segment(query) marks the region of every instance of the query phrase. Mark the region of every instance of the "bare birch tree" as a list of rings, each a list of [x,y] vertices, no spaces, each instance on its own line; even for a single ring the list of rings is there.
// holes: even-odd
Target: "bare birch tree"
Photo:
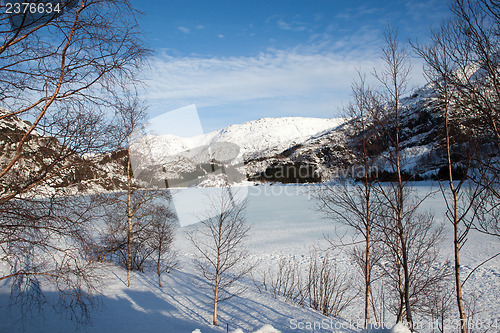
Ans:
[[[453,15],[451,19],[443,23],[439,29],[432,32],[432,43],[428,46],[418,46],[414,47],[426,63],[426,76],[434,88],[440,103],[444,126],[445,150],[448,175],[448,189],[442,189],[447,208],[447,217],[453,226],[455,291],[462,333],[467,333],[467,318],[462,289],[464,280],[461,276],[460,251],[472,227],[487,233],[498,228],[498,208],[499,196],[495,193],[498,186],[499,121],[498,106],[500,102],[500,80],[499,65],[500,37],[499,33],[500,13],[498,6],[488,1],[478,0],[465,1],[461,0],[453,0],[450,7]],[[470,183],[465,183],[466,178],[456,179],[453,170],[457,163],[463,164]],[[464,136],[468,149],[457,151],[456,147],[464,143]]]
[[[470,229],[470,224],[467,224],[466,216],[471,207],[462,207],[463,200],[460,199],[463,194],[461,190],[464,185],[465,178],[460,179],[458,185],[454,183],[454,175],[453,171],[454,163],[452,159],[450,121],[450,109],[452,104],[451,100],[453,91],[450,85],[450,77],[455,70],[452,66],[451,60],[448,55],[450,50],[445,39],[450,38],[452,31],[447,31],[449,27],[443,26],[442,31],[434,33],[434,45],[425,49],[421,47],[418,52],[424,59],[428,67],[426,72],[427,76],[434,85],[436,92],[439,97],[444,118],[445,149],[448,173],[448,187],[451,198],[447,195],[446,189],[442,188],[442,192],[447,206],[447,216],[453,226],[454,244],[454,270],[456,294],[456,298],[461,324],[461,332],[467,333],[466,320],[466,316],[463,303],[460,262],[460,250]]]
[[[246,260],[247,253],[244,247],[244,241],[248,234],[249,228],[246,222],[245,214],[246,202],[237,203],[232,200],[234,195],[229,187],[217,188],[217,193],[207,197],[209,209],[204,216],[199,217],[201,224],[197,227],[195,226],[188,231],[188,237],[200,257],[193,261],[202,278],[206,281],[212,293],[213,307],[213,325],[217,325],[219,303],[245,291],[234,284],[250,271],[252,267]]]
[[[31,122],[18,135],[10,147],[2,152],[2,160],[0,166],[0,180],[8,185],[0,195],[0,204],[24,192],[29,191],[64,173],[70,167],[64,163],[76,155],[101,150],[109,146],[102,108],[109,105],[109,93],[114,93],[120,86],[137,82],[136,71],[142,64],[148,52],[142,44],[136,22],[137,13],[127,0],[104,1],[100,0],[83,0],[62,3],[63,13],[35,21],[23,20],[22,14],[7,14],[3,11],[0,17],[0,40],[1,106],[8,111],[0,114],[0,120],[7,120],[17,116],[29,117]],[[67,149],[59,153],[57,157],[40,172],[24,178],[18,178],[22,164],[19,160],[25,158],[29,150],[28,143],[38,133],[59,138]],[[90,127],[89,121],[101,121]],[[14,19],[21,20],[18,24],[11,24]]]
[[[161,289],[162,286],[161,281],[161,277],[164,272],[168,273],[179,265],[176,252],[172,251],[172,245],[174,238],[174,232],[175,230],[173,222],[175,216],[172,211],[165,207],[156,210],[155,213],[157,217],[152,223],[147,234],[146,245],[153,250],[152,256],[154,257],[155,264],[155,268],[158,278],[158,284]]]
[[[391,214],[394,224],[394,228],[397,232],[397,239],[401,256],[402,282],[401,280],[403,295],[401,302],[404,303],[406,318],[411,330],[413,330],[413,320],[410,299],[410,272],[407,239],[405,233],[405,217],[408,209],[407,196],[407,180],[403,178],[401,148],[400,140],[401,120],[404,108],[402,104],[401,99],[407,91],[407,86],[411,69],[406,50],[399,44],[396,31],[388,28],[385,34],[385,46],[382,50],[383,54],[382,59],[385,63],[385,67],[381,71],[373,73],[382,86],[384,98],[386,103],[380,116],[376,118],[379,128],[385,132],[389,146],[387,154],[387,161],[395,177],[395,181],[389,183],[387,187],[379,186],[380,192],[385,199],[385,203],[394,214]]]
[[[6,14],[3,4],[0,19],[0,121],[7,131],[2,131],[2,149],[0,155],[0,212],[2,255],[8,257],[8,269],[2,272],[0,279],[15,278],[19,281],[29,279],[36,285],[42,276],[58,285],[65,281],[71,282],[78,277],[92,276],[91,265],[81,265],[85,251],[81,251],[82,241],[88,237],[83,219],[90,211],[85,199],[71,197],[65,186],[79,181],[80,173],[87,172],[92,159],[82,154],[108,151],[115,148],[109,134],[111,127],[105,110],[110,104],[111,93],[137,81],[136,73],[148,53],[142,43],[136,21],[137,11],[125,0],[81,0],[61,2],[61,14],[33,18],[26,14]],[[69,298],[85,295],[82,288],[69,287],[65,292]],[[25,215],[15,221],[11,218],[21,212]],[[30,120],[24,123],[18,116]],[[72,218],[61,218],[62,213]],[[89,294],[94,294],[89,284]],[[39,198],[44,193],[47,198]],[[82,200],[78,205],[73,203]]]
[[[132,269],[132,249],[134,242],[133,238],[134,232],[134,218],[138,211],[146,202],[152,199],[146,197],[148,194],[148,189],[142,190],[142,198],[140,198],[133,203],[133,198],[135,190],[137,190],[137,185],[133,184],[133,177],[132,162],[130,152],[130,143],[135,140],[134,134],[145,120],[146,114],[146,108],[136,96],[127,95],[125,102],[118,101],[116,107],[116,115],[118,120],[117,129],[120,136],[119,139],[126,147],[126,168],[125,173],[127,180],[126,214],[127,220],[126,266],[127,272],[127,284],[130,288],[130,272]]]
[[[373,221],[377,208],[377,204],[373,197],[373,193],[375,185],[376,169],[374,165],[376,151],[381,147],[374,141],[376,128],[373,124],[373,120],[381,106],[375,93],[366,86],[364,77],[360,75],[360,81],[352,86],[354,101],[347,107],[347,115],[352,119],[344,128],[344,133],[349,142],[355,142],[350,146],[351,156],[354,162],[353,171],[350,179],[335,180],[334,184],[324,184],[316,194],[319,210],[324,213],[327,217],[340,222],[350,227],[363,238],[364,246],[363,253],[359,256],[361,269],[364,280],[364,326],[367,327],[369,321],[371,286],[371,274],[374,264],[377,260],[377,254],[372,255],[373,245],[372,235]]]
[[[175,217],[169,206],[171,199],[169,190],[156,188],[152,184],[152,179],[137,179],[133,172],[140,169],[140,165],[132,165],[133,161],[137,163],[137,158],[132,158],[131,145],[138,145],[133,148],[145,151],[140,154],[149,155],[151,147],[144,138],[140,129],[144,125],[147,113],[147,108],[137,95],[130,92],[118,98],[115,105],[114,140],[119,143],[122,157],[120,161],[123,165],[123,175],[126,180],[126,192],[102,194],[104,203],[109,206],[106,221],[107,228],[101,236],[101,245],[102,259],[107,254],[117,253],[122,254],[127,272],[127,284],[130,288],[130,273],[133,269],[142,271],[151,257],[155,256],[156,268],[160,287],[161,285],[161,273],[175,263],[174,256],[166,261],[172,261],[164,267],[167,253],[173,255],[170,248],[173,240],[173,221]],[[117,214],[120,210],[124,214]]]

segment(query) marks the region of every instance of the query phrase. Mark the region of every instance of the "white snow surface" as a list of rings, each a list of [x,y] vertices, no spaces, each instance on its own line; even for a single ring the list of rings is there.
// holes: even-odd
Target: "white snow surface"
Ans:
[[[186,238],[183,228],[179,228],[174,246],[181,258],[181,268],[162,276],[162,288],[158,287],[157,278],[153,272],[131,272],[131,288],[126,287],[126,271],[113,264],[105,264],[102,273],[103,294],[101,306],[92,313],[92,324],[82,327],[84,332],[137,332],[202,333],[225,332],[228,323],[230,333],[249,333],[340,332],[347,333],[362,332],[362,328],[355,324],[363,321],[363,308],[361,298],[342,313],[342,318],[325,317],[318,312],[275,297],[269,292],[259,292],[249,277],[240,282],[249,289],[243,294],[219,304],[219,327],[211,326],[212,308],[209,296],[199,286],[200,281],[193,268],[191,258],[196,257],[196,251]],[[279,185],[262,185],[248,187],[247,220],[252,229],[247,240],[249,251],[248,259],[262,268],[276,266],[281,258],[297,258],[307,264],[311,247],[326,247],[325,235],[353,235],[349,229],[324,218],[316,209],[309,192],[316,186]],[[46,306],[42,315],[36,311],[26,312],[17,306],[8,307],[10,287],[4,280],[0,286],[0,332],[73,332],[78,328],[72,320]],[[497,299],[500,294],[500,258],[497,257],[475,270],[464,286],[464,293],[468,296],[475,295],[477,299],[475,320],[500,323],[500,304]],[[462,249],[463,277],[467,276],[478,264],[500,251],[498,239],[471,231],[467,242]],[[444,220],[444,205],[442,196],[439,192],[426,198],[423,207],[434,211],[437,224]],[[442,260],[453,258],[452,227],[446,223],[444,241],[441,248]],[[340,270],[356,273],[357,268],[350,260],[347,254],[340,254],[334,260]],[[434,188],[430,183],[420,183],[414,186],[415,191],[421,196]],[[408,333],[402,325],[397,325],[391,329],[367,331],[381,333]],[[326,321],[336,329],[307,329],[318,323]],[[496,328],[485,332],[498,332]],[[392,319],[388,326],[395,325]]]
[[[275,329],[272,325],[266,324],[261,328],[254,332],[252,333],[281,333],[279,330]],[[237,329],[232,332],[233,333],[246,333],[241,329]]]

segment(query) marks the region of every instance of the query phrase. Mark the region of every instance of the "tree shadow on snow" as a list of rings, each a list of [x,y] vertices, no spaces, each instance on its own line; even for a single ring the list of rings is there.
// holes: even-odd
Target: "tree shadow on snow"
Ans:
[[[123,333],[130,332],[170,332],[174,333],[191,332],[198,328],[204,333],[210,333],[221,332],[221,328],[216,329],[200,323],[198,318],[193,318],[193,321],[186,320],[176,307],[154,293],[149,291],[126,290],[122,292],[124,294],[111,297],[101,296],[101,305],[90,313],[90,322],[80,325],[63,310],[56,309],[52,306],[50,300],[57,300],[58,294],[51,292],[44,292],[48,302],[42,305],[40,310],[28,311],[19,304],[10,304],[10,295],[6,293],[0,293],[0,332],[38,332],[42,333],[71,332],[119,332]]]

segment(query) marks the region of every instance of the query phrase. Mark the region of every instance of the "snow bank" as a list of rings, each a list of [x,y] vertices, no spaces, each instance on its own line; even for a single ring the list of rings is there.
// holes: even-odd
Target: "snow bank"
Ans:
[[[374,329],[363,330],[362,333],[411,333],[411,332],[408,327],[401,323],[397,323],[395,326],[390,329],[386,328]]]
[[[280,333],[282,332],[278,330],[273,327],[272,325],[266,324],[262,328],[252,333]],[[243,333],[245,332],[241,329],[237,329],[233,331],[231,332],[233,333]],[[192,331],[192,333],[202,333],[199,329],[195,329],[197,330]],[[407,333],[405,332],[399,332],[399,331],[396,333]]]
[[[268,324],[266,325],[265,325],[260,329],[254,332],[255,333],[281,333],[280,331],[276,329],[272,326]]]
[[[266,324],[262,328],[252,333],[280,333],[282,332],[278,330],[273,327],[272,325]],[[237,329],[232,332],[233,333],[244,333],[244,331],[240,329]]]

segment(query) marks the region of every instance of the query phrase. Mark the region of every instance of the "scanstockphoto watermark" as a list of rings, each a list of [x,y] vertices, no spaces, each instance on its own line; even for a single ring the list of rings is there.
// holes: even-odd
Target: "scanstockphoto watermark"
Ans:
[[[302,168],[301,170],[299,165],[295,171],[289,166],[282,169],[278,169],[281,175],[289,177],[300,175],[305,177],[295,182],[281,183],[272,181],[275,177],[271,176],[263,181],[261,186],[257,186],[247,193],[250,196],[307,196],[308,200],[314,199],[321,187],[325,183],[329,186],[340,186],[345,180],[354,181],[362,181],[367,173],[362,166],[339,169],[331,169],[321,166],[318,170],[314,170],[312,174],[308,174],[305,170],[310,170],[310,168]],[[369,169],[368,174],[375,179],[378,177],[378,167],[373,167]],[[311,178],[311,175],[319,179],[312,183],[304,181]],[[262,175],[271,175],[268,173],[262,173]],[[322,175],[320,178],[318,175]]]
[[[360,327],[355,325],[356,323],[348,321],[343,321],[336,319],[330,318],[326,318],[320,321],[314,321],[294,319],[290,319],[289,324],[289,328],[301,332],[308,331],[315,332],[322,331],[333,332],[349,330],[357,329]]]
[[[373,166],[367,169],[363,166],[351,166],[342,168],[336,167],[329,167],[319,164],[313,164],[305,162],[285,162],[282,164],[269,166],[263,171],[251,177],[255,180],[272,183],[276,182],[301,184],[308,183],[315,183],[325,181],[333,181],[345,179],[362,180],[367,179],[377,179],[379,175],[379,170],[377,166]]]
[[[371,180],[378,179],[379,175],[379,170],[378,166],[371,166],[367,168],[361,165],[357,166],[351,166],[343,168],[330,168],[323,167],[327,176],[329,180],[335,181],[336,180],[340,180],[349,179],[358,181],[367,179]]]
[[[248,192],[248,196],[256,197],[260,197],[262,196],[266,197],[289,196],[289,197],[296,196],[306,196],[309,200],[313,198],[314,191],[311,189],[309,185],[299,184],[273,185],[267,185],[255,186]]]
[[[350,320],[342,320],[330,318],[326,318],[320,321],[315,321],[300,319],[289,319],[289,328],[301,332],[323,332],[338,332],[348,330],[358,330],[364,328],[364,319]],[[442,321],[438,320],[420,320],[414,321],[414,330],[423,332],[432,331],[455,331],[461,328],[461,319],[446,319]],[[492,331],[497,332],[500,328],[500,318],[492,318],[490,319],[481,319],[467,320],[466,324],[470,331],[476,330],[485,332]],[[371,323],[365,328],[374,330],[393,327],[394,323]]]

